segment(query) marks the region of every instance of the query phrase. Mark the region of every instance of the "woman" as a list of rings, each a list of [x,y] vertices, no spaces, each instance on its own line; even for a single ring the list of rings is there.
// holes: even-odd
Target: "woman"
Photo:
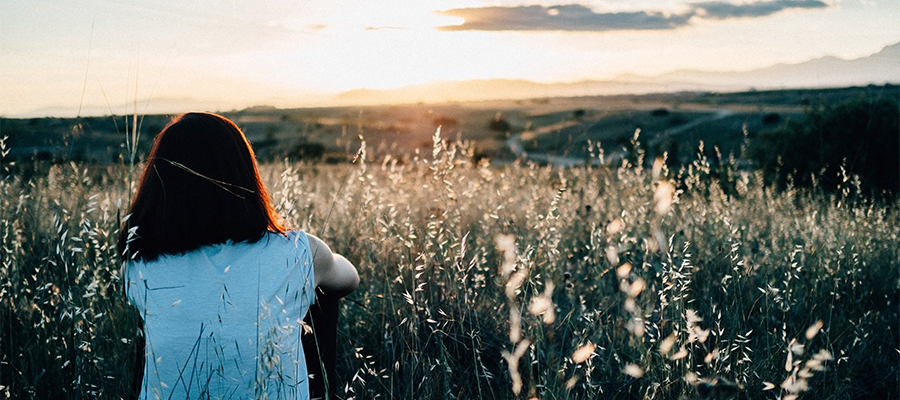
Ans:
[[[308,375],[301,339],[302,321],[314,299],[316,287],[328,293],[341,295],[354,291],[360,281],[356,269],[343,257],[334,253],[320,239],[300,231],[287,231],[272,206],[259,176],[252,149],[240,129],[226,118],[207,113],[188,113],[175,117],[157,136],[119,240],[119,251],[126,259],[125,273],[126,295],[141,313],[146,344],[140,398],[309,399]]]

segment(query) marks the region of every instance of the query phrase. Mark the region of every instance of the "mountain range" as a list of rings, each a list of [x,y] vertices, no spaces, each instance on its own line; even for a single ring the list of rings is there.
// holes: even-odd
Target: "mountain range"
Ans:
[[[722,71],[678,70],[652,76],[624,74],[608,80],[589,80],[554,83],[542,83],[525,80],[505,79],[436,82],[387,90],[360,89],[343,92],[331,99],[331,103],[343,105],[391,104],[417,102],[476,101],[506,99],[516,99],[653,93],[687,91],[704,91],[721,92],[730,91],[858,86],[871,84],[900,83],[900,42],[884,47],[881,51],[861,58],[849,59],[827,56],[795,64],[781,64],[745,71]]]

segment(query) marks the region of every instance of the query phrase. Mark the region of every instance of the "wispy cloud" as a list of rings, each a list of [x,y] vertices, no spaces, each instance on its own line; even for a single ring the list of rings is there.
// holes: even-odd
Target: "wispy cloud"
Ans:
[[[825,8],[829,6],[822,1],[814,0],[776,0],[751,3],[736,4],[724,2],[704,2],[691,4],[694,13],[703,18],[714,19],[747,18],[764,17],[788,9],[806,9]]]
[[[687,24],[690,15],[675,15],[658,12],[631,12],[597,13],[585,6],[576,4],[546,7],[541,6],[463,8],[444,11],[445,15],[465,18],[465,23],[457,26],[446,26],[439,28],[445,30],[507,30],[530,31],[546,30],[569,31],[653,30],[670,29]]]
[[[670,30],[689,25],[692,18],[719,20],[737,18],[753,18],[764,17],[787,9],[808,9],[829,7],[827,3],[819,0],[772,0],[739,4],[717,1],[704,2],[687,4],[684,11],[679,13],[667,13],[656,11],[612,12],[607,13],[597,12],[586,6],[578,4],[551,6],[529,6],[507,7],[495,6],[452,9],[440,12],[445,15],[463,18],[465,22],[460,25],[443,26],[438,29],[449,31],[477,30],[486,31],[593,31],[598,32],[632,30]]]

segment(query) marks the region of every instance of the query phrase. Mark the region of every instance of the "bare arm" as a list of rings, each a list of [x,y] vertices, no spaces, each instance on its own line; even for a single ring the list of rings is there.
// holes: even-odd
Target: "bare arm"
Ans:
[[[343,296],[352,292],[356,289],[359,283],[359,276],[355,267],[345,258],[338,254],[334,254],[327,245],[318,238],[311,234],[307,234],[311,251],[313,255],[314,273],[316,286],[320,287],[323,291],[340,296]]]

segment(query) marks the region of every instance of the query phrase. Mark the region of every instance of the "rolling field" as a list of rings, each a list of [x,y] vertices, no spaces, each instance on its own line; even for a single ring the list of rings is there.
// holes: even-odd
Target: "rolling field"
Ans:
[[[344,162],[358,150],[358,135],[364,134],[370,157],[380,160],[387,156],[407,161],[429,156],[432,145],[431,136],[440,125],[444,139],[466,141],[477,157],[485,157],[498,164],[507,163],[523,157],[509,150],[506,140],[518,136],[528,153],[585,160],[592,151],[588,143],[600,144],[607,156],[627,151],[637,128],[649,160],[668,152],[670,164],[686,165],[695,160],[700,141],[705,144],[706,157],[715,157],[715,147],[725,156],[739,153],[743,142],[790,120],[800,120],[811,104],[832,105],[851,99],[867,97],[897,97],[897,85],[829,89],[808,89],[730,93],[675,93],[454,103],[288,109],[261,107],[221,112],[239,125],[253,145],[258,158],[265,161],[320,157],[329,162]],[[60,161],[79,161],[108,164],[121,161],[125,133],[137,123],[143,134],[138,144],[138,155],[148,152],[152,136],[167,123],[169,115],[144,115],[132,123],[130,116],[109,117],[0,119],[0,137],[7,136],[8,160],[35,158]],[[490,124],[497,120],[504,121],[498,126]],[[302,153],[314,149],[318,154]]]
[[[805,399],[896,398],[900,395],[900,246],[900,217],[897,203],[874,203],[845,192],[830,195],[816,188],[776,191],[763,185],[761,176],[724,163],[715,172],[703,152],[684,168],[669,171],[665,162],[648,160],[613,168],[586,164],[568,169],[517,162],[499,166],[473,162],[474,148],[436,135],[426,138],[427,150],[405,160],[372,156],[373,145],[347,142],[363,154],[354,164],[265,163],[260,167],[278,210],[290,225],[318,235],[360,268],[361,286],[342,303],[339,333],[339,399],[678,399],[682,398]],[[133,378],[138,316],[124,300],[115,240],[135,175],[127,166],[72,163],[22,165],[3,160],[0,199],[0,398],[126,398]]]

